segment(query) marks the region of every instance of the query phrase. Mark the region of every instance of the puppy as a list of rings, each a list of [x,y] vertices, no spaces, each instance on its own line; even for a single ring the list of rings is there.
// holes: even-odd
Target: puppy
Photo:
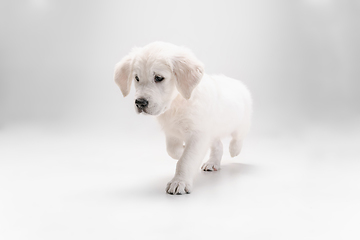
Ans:
[[[190,50],[167,43],[159,42],[154,42],[142,48],[135,48],[115,66],[115,82],[119,87],[124,97],[128,95],[133,81],[136,89],[134,106],[137,113],[156,116],[165,133],[167,153],[173,158],[178,160],[174,177],[166,186],[166,192],[170,194],[182,194],[191,192],[194,177],[208,149],[211,150],[209,160],[202,165],[202,171],[216,171],[220,170],[220,164],[223,152],[222,138],[228,136],[232,137],[229,148],[230,153],[233,158],[241,152],[243,140],[249,129],[252,110],[252,103],[251,96],[247,88],[239,81],[223,76],[210,76],[205,74],[203,65]]]

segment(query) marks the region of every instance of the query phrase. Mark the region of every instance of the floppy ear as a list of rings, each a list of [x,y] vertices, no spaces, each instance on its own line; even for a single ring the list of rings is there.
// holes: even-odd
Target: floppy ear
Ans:
[[[134,51],[135,50],[125,57],[119,62],[116,64],[115,68],[114,79],[117,85],[119,86],[122,93],[125,98],[128,94],[129,94],[131,86],[132,80],[131,76],[132,70]]]
[[[194,89],[199,83],[204,73],[204,68],[202,63],[187,49],[183,49],[180,53],[174,55],[171,59],[171,64],[173,73],[176,79],[176,86],[181,95],[186,99],[190,99],[192,93]]]

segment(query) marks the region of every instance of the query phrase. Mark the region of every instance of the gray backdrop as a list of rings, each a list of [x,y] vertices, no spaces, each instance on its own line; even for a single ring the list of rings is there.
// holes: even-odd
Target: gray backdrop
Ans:
[[[83,119],[107,122],[127,114],[120,109],[130,109],[125,106],[131,103],[122,99],[113,81],[113,68],[115,63],[128,53],[133,46],[142,46],[157,40],[166,41],[191,48],[204,63],[208,74],[223,74],[243,80],[253,93],[255,105],[255,121],[266,118],[265,122],[259,125],[273,127],[278,123],[283,125],[294,121],[303,122],[326,116],[326,120],[339,118],[342,122],[359,115],[360,94],[360,27],[359,1],[310,0],[296,1],[175,1],[57,1],[35,0],[25,2],[5,1],[0,2],[0,25],[1,29],[0,50],[0,119],[2,126],[15,123],[38,122],[63,122]]]

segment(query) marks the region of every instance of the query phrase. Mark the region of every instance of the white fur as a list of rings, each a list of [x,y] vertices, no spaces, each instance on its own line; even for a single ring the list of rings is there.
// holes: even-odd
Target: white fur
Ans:
[[[166,135],[167,152],[173,158],[178,159],[175,175],[171,181],[167,184],[166,191],[171,194],[177,194],[190,193],[194,177],[208,149],[211,149],[210,158],[201,168],[206,171],[219,170],[223,149],[221,138],[228,136],[232,137],[229,148],[231,156],[235,157],[240,153],[243,140],[249,129],[252,110],[252,103],[251,96],[247,88],[239,81],[223,76],[211,76],[204,74],[203,64],[186,48],[162,42],[154,42],[142,48],[137,48],[116,65],[115,74],[115,80],[125,97],[129,93],[131,84],[136,74],[139,78],[139,82],[134,80],[136,91],[136,98],[146,98],[149,103],[148,107],[143,111],[135,109],[140,113],[156,116]],[[154,82],[154,75],[164,76],[164,81]]]

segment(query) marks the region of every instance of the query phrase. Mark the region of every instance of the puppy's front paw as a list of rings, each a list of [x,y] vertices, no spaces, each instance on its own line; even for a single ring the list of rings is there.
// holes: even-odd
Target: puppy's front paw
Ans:
[[[216,171],[220,170],[220,165],[216,163],[211,162],[207,162],[203,164],[201,168],[204,171]]]
[[[179,160],[182,155],[184,150],[184,146],[179,146],[181,147],[175,147],[171,148],[169,147],[168,146],[167,151],[169,155],[169,156],[176,160]]]
[[[191,190],[192,187],[190,183],[186,181],[178,179],[173,179],[167,184],[166,188],[166,192],[170,194],[174,194],[179,195],[186,194],[184,193],[188,194],[192,191]]]

